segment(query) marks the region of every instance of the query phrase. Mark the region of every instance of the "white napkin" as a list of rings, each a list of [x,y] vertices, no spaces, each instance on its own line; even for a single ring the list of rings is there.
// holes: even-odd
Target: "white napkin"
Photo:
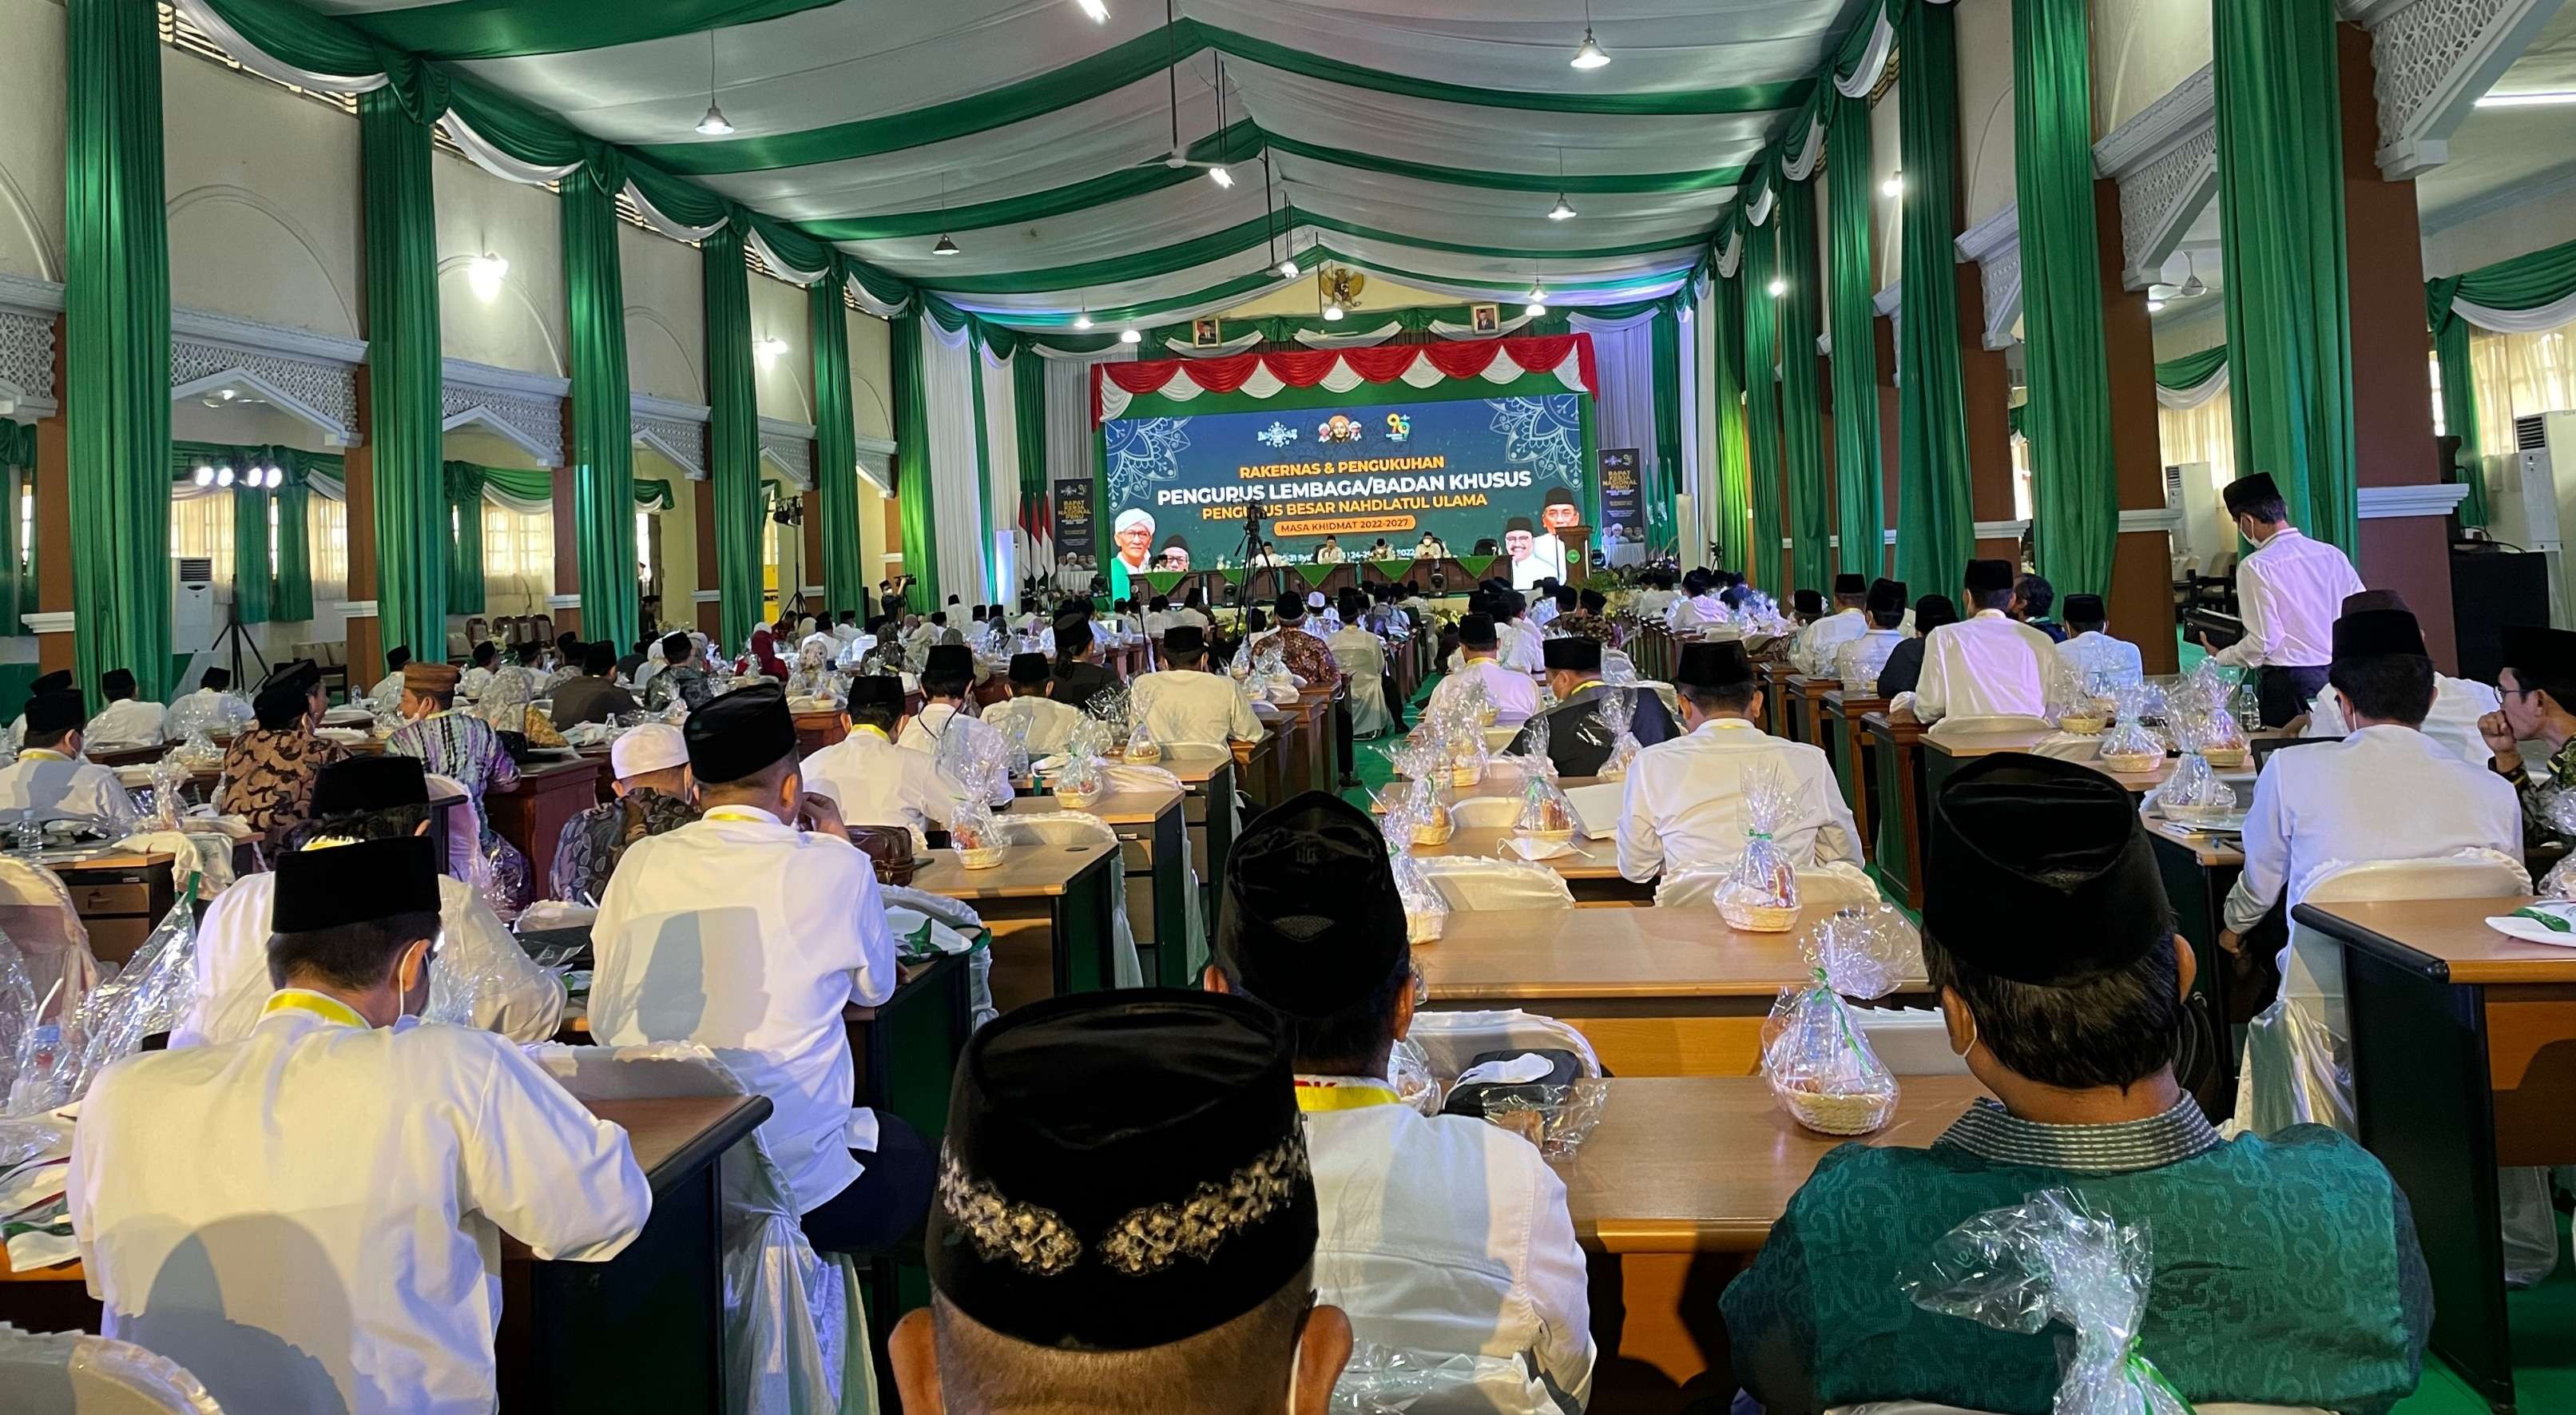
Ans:
[[[1573,848],[1569,842],[1540,840],[1516,835],[1508,841],[1511,849],[1525,861],[1536,862],[1552,859],[1573,853]]]
[[[1551,1074],[1554,1068],[1547,1059],[1534,1053],[1523,1053],[1519,1057],[1481,1063],[1470,1067],[1459,1076],[1457,1084],[1461,1086],[1477,1084],[1523,1084],[1541,1079]]]
[[[2560,932],[2533,918],[2518,916],[2498,916],[2485,919],[2486,924],[2497,931],[2519,940],[2565,948],[2576,948],[2576,931]],[[2576,925],[2576,905],[2544,901],[2526,907]]]

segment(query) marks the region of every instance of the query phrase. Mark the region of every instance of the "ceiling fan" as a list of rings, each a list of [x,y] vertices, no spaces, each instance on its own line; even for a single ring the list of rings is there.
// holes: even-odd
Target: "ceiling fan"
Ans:
[[[1179,125],[1177,85],[1178,54],[1173,0],[1167,0],[1167,36],[1172,36],[1172,50],[1166,69],[1170,95],[1171,146],[1158,160],[1161,166],[1175,170],[1195,168],[1208,171],[1218,187],[1231,189],[1234,180],[1226,162],[1191,158],[1182,140]],[[1215,90],[1218,108],[1216,134],[1221,143],[1225,132],[1225,113],[1223,55],[1218,53],[1215,60]]]

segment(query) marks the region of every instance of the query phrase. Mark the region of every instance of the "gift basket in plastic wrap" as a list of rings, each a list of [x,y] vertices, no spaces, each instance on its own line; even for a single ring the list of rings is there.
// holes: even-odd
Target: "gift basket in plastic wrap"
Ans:
[[[1865,1135],[1883,1126],[1894,1112],[1898,1090],[1895,1076],[1879,1058],[1854,1018],[1849,999],[1870,1000],[1885,996],[1921,970],[1920,936],[1900,912],[1884,904],[1842,910],[1820,922],[1801,946],[1812,971],[1807,984],[1783,990],[1763,1026],[1763,1075],[1783,1109],[1807,1128],[1834,1135]]]
[[[1740,782],[1746,837],[1745,850],[1716,887],[1715,903],[1729,927],[1746,932],[1787,932],[1798,926],[1802,903],[1796,868],[1774,837],[1794,818],[1802,789],[1795,777],[1768,760],[1743,773]]]

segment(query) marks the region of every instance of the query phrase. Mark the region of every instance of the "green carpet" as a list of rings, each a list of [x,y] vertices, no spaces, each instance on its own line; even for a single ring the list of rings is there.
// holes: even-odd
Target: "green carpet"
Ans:
[[[2529,1412],[2576,1412],[2576,1266],[2567,1261],[2569,1223],[2563,1214],[2559,1224],[2561,1263],[2548,1279],[2529,1289],[2508,1295],[2508,1318],[2516,1357],[2517,1409]],[[2488,1404],[2438,1359],[2429,1359],[2417,1392],[2394,1407],[2394,1415],[2486,1415]]]

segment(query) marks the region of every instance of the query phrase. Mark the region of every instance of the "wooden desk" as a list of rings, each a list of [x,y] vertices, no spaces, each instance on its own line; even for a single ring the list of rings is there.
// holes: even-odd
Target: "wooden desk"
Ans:
[[[1734,1383],[1717,1295],[1758,1249],[1823,1155],[1848,1140],[1807,1131],[1780,1110],[1762,1077],[1613,1078],[1599,1125],[1576,1155],[1554,1167],[1567,1186],[1570,1213],[1590,1266],[1595,1341],[1600,1353],[1593,1409],[1669,1412],[1702,1395],[1731,1393]],[[1888,1126],[1856,1143],[1925,1147],[1962,1113],[1982,1089],[1968,1077],[1902,1077],[1896,1114]]]
[[[1293,709],[1300,721],[1300,739],[1303,749],[1292,778],[1290,796],[1306,790],[1333,790],[1339,780],[1335,736],[1334,702],[1337,695],[1335,690],[1308,688],[1300,690],[1300,699]]]
[[[1785,682],[1787,734],[1795,740],[1817,746],[1831,754],[1831,745],[1823,732],[1822,721],[1823,698],[1827,693],[1840,691],[1840,681],[1836,677],[1793,674]]]
[[[1588,840],[1577,834],[1572,854],[1541,862],[1565,878],[1578,904],[1630,904],[1652,900],[1654,883],[1637,884],[1625,880],[1618,870],[1615,839]],[[1453,857],[1491,858],[1509,852],[1505,843],[1515,832],[1509,827],[1455,828],[1451,840],[1440,846],[1413,846],[1411,853],[1424,858]]]
[[[1886,711],[1887,701],[1837,687],[1822,694],[1818,707],[1823,741],[1834,764],[1837,778],[1861,832],[1864,862],[1874,858],[1877,849],[1878,799],[1871,790],[1873,758],[1862,719],[1867,713]]]
[[[1923,899],[1923,842],[1928,820],[1928,802],[1922,746],[1925,728],[1909,715],[1899,719],[1886,710],[1863,713],[1862,723],[1876,758],[1875,790],[1879,801],[1880,828],[1870,867],[1889,891],[1902,899],[1908,909],[1920,912]]]
[[[809,756],[844,739],[848,730],[846,718],[838,711],[823,712],[802,712],[794,715],[800,757]]]
[[[1283,801],[1290,793],[1288,784],[1294,759],[1302,752],[1300,718],[1284,713],[1262,718],[1266,730],[1258,741],[1231,743],[1231,750],[1244,791],[1258,810]]]
[[[1763,729],[1772,735],[1789,739],[1794,735],[1790,724],[1789,683],[1800,674],[1795,667],[1784,659],[1755,662],[1755,668],[1764,694]]]
[[[1185,791],[1184,818],[1188,828],[1193,862],[1206,896],[1204,917],[1213,920],[1225,865],[1237,831],[1235,797],[1239,757],[1244,743],[1230,748],[1166,745],[1163,767],[1181,779]]]
[[[945,1130],[954,1068],[971,1033],[972,1005],[968,954],[943,954],[900,966],[901,981],[888,1001],[874,1008],[852,1005],[844,1009],[845,1028],[856,1072],[855,1103],[895,1115],[918,1129],[934,1153]]]
[[[1772,934],[1742,933],[1729,928],[1713,908],[1452,913],[1443,939],[1414,949],[1433,1010],[1523,1009],[1568,1021],[1589,1037],[1609,1071],[1622,1076],[1743,1076],[1758,1069],[1762,1025],[1781,989],[1806,983],[1812,972],[1799,941],[1833,909],[1811,904],[1794,931]],[[1916,978],[1884,1002],[1889,1006],[1930,1006],[1929,985]]]
[[[1147,979],[1168,987],[1196,987],[1205,954],[1191,955],[1187,945],[1187,875],[1178,866],[1186,848],[1185,790],[1175,788],[1108,793],[1083,811],[1109,824],[1119,835],[1129,915],[1145,965]],[[1055,809],[1051,798],[1015,799],[1010,813],[1026,814]]]
[[[175,857],[169,852],[135,852],[131,850],[47,863],[47,867],[62,881],[88,934],[91,952],[102,961],[121,965],[128,962],[172,908],[176,898]]]
[[[1002,865],[969,872],[958,864],[954,852],[936,852],[918,872],[911,887],[971,903],[993,936],[990,983],[996,1007],[1005,1013],[1024,1003],[1064,993],[1105,989],[1114,985],[1114,901],[1109,886],[1109,865],[1115,846],[1097,842],[1071,846],[1008,846]]]
[[[2503,1289],[2497,1167],[2576,1163],[2576,955],[2576,949],[2520,942],[2484,926],[2483,918],[2510,913],[2527,898],[2300,904],[2291,918],[2342,942],[2359,1137],[2408,1194],[2434,1290],[2433,1349],[2498,1410],[2514,1404],[2513,1361]]]
[[[571,817],[597,803],[604,766],[599,759],[579,757],[543,760],[520,767],[519,781],[511,787],[489,791],[483,798],[484,813],[495,832],[518,848],[528,858],[533,883],[540,892],[547,888],[562,828]]]

